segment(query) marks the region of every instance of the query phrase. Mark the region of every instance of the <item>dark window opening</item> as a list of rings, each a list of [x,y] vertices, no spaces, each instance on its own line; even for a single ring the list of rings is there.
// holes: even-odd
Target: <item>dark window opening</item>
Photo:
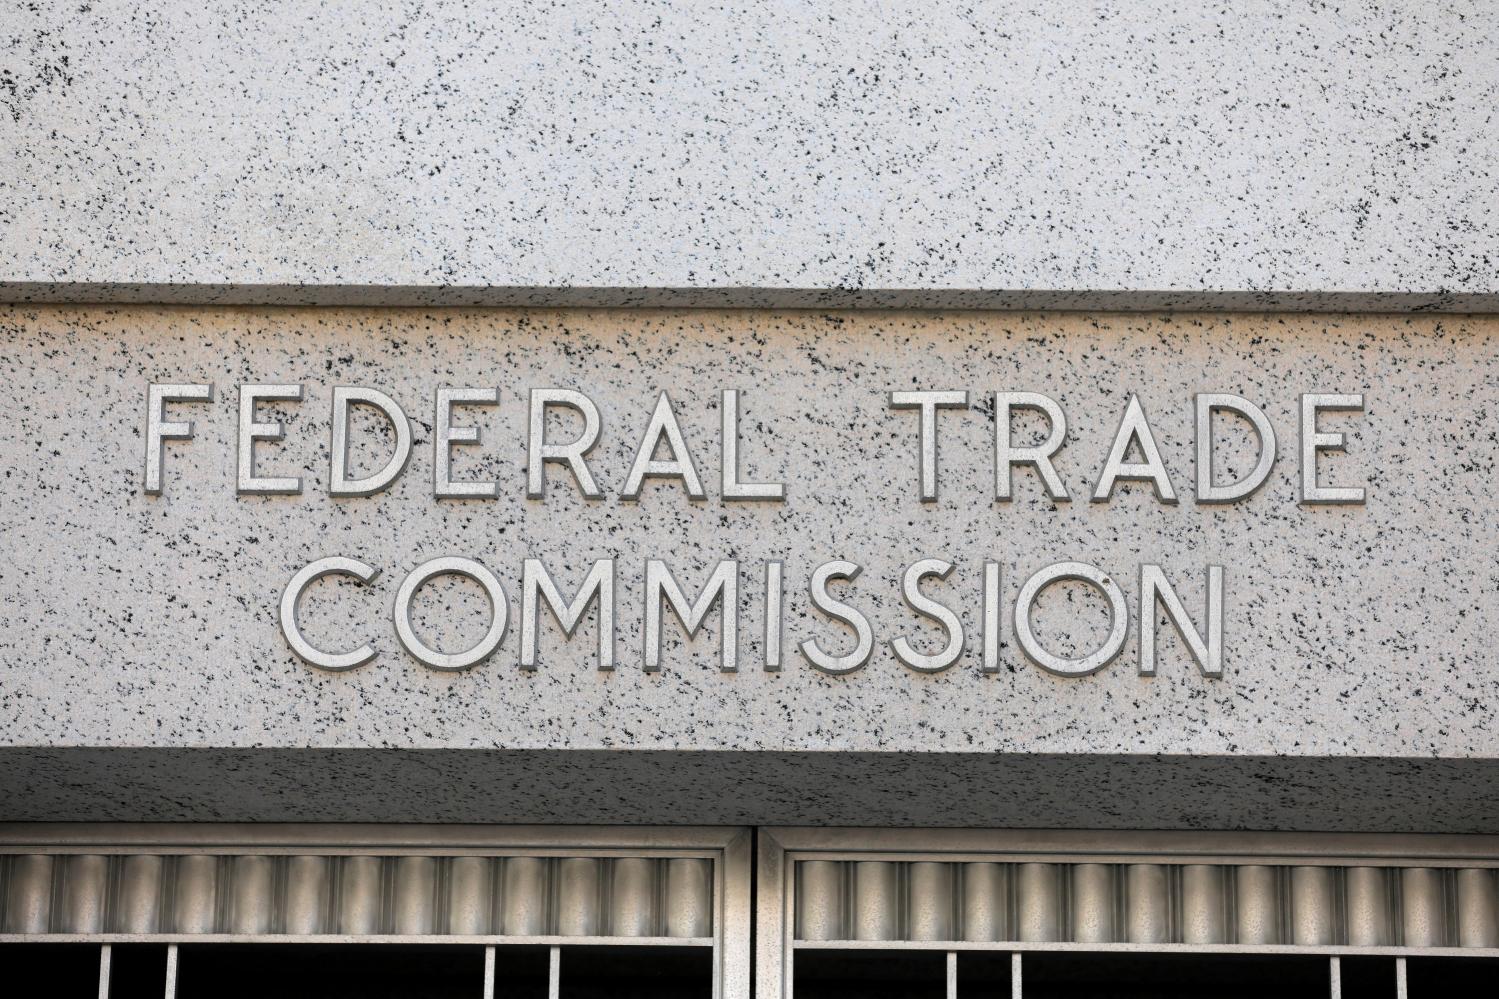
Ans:
[[[341,945],[307,944],[275,945],[249,944],[201,945],[182,944],[179,948],[176,999],[265,999],[381,999],[417,996],[441,999],[479,996],[483,981],[484,955],[483,947],[355,944]],[[545,995],[546,958],[506,948],[497,953],[497,975],[538,980]]]
[[[793,966],[795,999],[946,999],[946,952],[923,951],[833,950],[805,949],[795,952]]]
[[[1209,995],[1221,999],[1260,999],[1272,995],[1277,999],[1327,999],[1330,989],[1330,962],[1326,956],[1261,955],[1029,953],[1023,957],[1023,986],[1026,999],[1195,999]]]
[[[95,944],[27,944],[0,945],[0,987],[0,991],[15,995],[97,996],[100,977],[99,961],[100,947]],[[161,995],[158,988],[156,999]]]
[[[1369,957],[1345,956],[1340,958],[1340,967],[1342,994],[1346,999],[1397,999],[1396,961],[1395,957]]]
[[[713,974],[712,950],[704,947],[563,947],[560,954],[559,999],[711,999]]]
[[[127,944],[111,946],[110,969],[110,999],[159,999],[164,995],[168,947],[162,944]],[[97,973],[99,946],[88,948],[93,951],[92,962],[96,971],[93,989],[81,995],[97,996],[98,983]]]
[[[1408,999],[1431,999],[1454,996],[1499,996],[1499,958],[1432,957],[1414,957],[1407,960]]]

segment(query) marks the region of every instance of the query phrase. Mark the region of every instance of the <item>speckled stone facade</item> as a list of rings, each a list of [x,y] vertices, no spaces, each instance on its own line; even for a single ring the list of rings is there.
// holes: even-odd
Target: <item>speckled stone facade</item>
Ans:
[[[5,378],[0,609],[0,738],[6,818],[236,818],[511,821],[646,821],[675,781],[682,821],[1480,829],[1493,821],[1499,518],[1493,506],[1499,319],[1363,316],[118,308],[20,307],[0,316]],[[1023,660],[1007,623],[999,673],[980,673],[982,561],[1000,563],[1007,609],[1025,574],[1073,557],[1108,569],[1134,603],[1140,562],[1161,563],[1196,614],[1207,563],[1226,566],[1226,676],[1204,678],[1175,638],[1164,638],[1159,676],[1137,676],[1138,616],[1119,661],[1090,678],[1056,678]],[[467,673],[441,674],[416,664],[398,646],[389,611],[399,579],[423,560],[466,554],[494,569],[508,593],[512,626],[495,657]],[[409,469],[389,492],[361,499],[328,496],[329,396],[337,384],[371,385],[392,395],[412,418],[416,444]],[[1194,501],[1192,394],[1234,391],[1264,408],[1279,438],[1278,461],[1266,487],[1242,503],[1207,507]],[[533,555],[570,587],[593,558],[618,559],[618,668],[598,672],[592,615],[569,643],[544,618],[541,668],[517,668],[520,562]],[[723,557],[742,562],[741,671],[719,672],[717,615],[688,643],[669,615],[662,671],[641,670],[642,575],[646,557],[662,557],[690,589]],[[525,499],[525,389],[577,387],[599,404],[605,430],[590,460],[606,497],[587,501],[554,469],[545,500]],[[993,390],[1047,392],[1067,411],[1071,435],[1056,463],[1074,500],[1053,504],[1029,472],[1017,471],[1014,503],[993,502]],[[331,648],[370,641],[380,658],[347,674],[320,673],[293,657],[277,628],[276,600],[293,571],[326,554],[354,555],[384,570],[369,588],[325,581],[303,603],[306,626]],[[838,557],[865,567],[847,597],[870,615],[878,642],[872,662],[847,677],[821,675],[793,651],[802,638],[846,645],[847,632],[807,607],[806,580],[814,565]],[[1348,453],[1324,457],[1324,480],[1368,488],[1364,506],[1298,506],[1297,394],[1363,392],[1366,412],[1324,418],[1348,435]],[[286,442],[259,447],[261,473],[303,475],[301,496],[235,495],[236,386],[244,382],[301,382],[305,401],[262,408],[287,426]],[[968,652],[949,672],[924,676],[898,663],[884,642],[903,634],[926,649],[941,638],[900,600],[901,569],[927,555],[955,562],[954,576],[926,589],[960,613]],[[494,500],[432,498],[432,394],[442,386],[498,386],[500,407],[462,411],[484,434],[480,446],[456,449],[456,475],[499,482]],[[1086,501],[1130,392],[1139,392],[1182,502],[1162,505],[1145,484],[1122,484],[1108,503]],[[709,496],[692,502],[672,483],[649,484],[638,503],[618,495],[658,391],[669,390]],[[216,401],[172,410],[197,424],[192,442],[168,444],[163,495],[142,491],[146,386],[151,381],[212,381]],[[940,500],[917,502],[916,415],[888,407],[890,390],[967,389],[973,408],[941,415]],[[722,503],[718,489],[719,391],[742,390],[745,474],[786,483],[785,503]],[[484,627],[484,600],[472,586],[442,581],[417,604],[420,633],[444,649],[470,645]],[[1103,634],[1098,602],[1064,586],[1037,607],[1038,629],[1059,648],[1084,648]],[[786,562],[786,665],[778,674],[762,669],[763,563]],[[356,420],[358,468],[379,464],[378,424]],[[1247,472],[1249,452],[1226,424],[1223,475]],[[387,791],[352,797],[291,793],[327,780]],[[134,790],[100,812],[94,785]],[[1412,811],[1417,792],[1441,799]]]
[[[1300,4],[846,2],[829,5],[564,2],[273,5],[175,0],[151,5],[44,2],[12,5],[0,36],[0,294],[9,299],[363,303],[1161,308],[1494,309],[1499,306],[1498,77],[1493,58],[1499,13],[1489,2]]]

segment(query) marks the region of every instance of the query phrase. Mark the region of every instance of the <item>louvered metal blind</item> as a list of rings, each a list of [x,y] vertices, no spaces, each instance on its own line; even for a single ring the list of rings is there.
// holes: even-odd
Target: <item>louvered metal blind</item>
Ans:
[[[797,864],[797,941],[1064,942],[1088,944],[1288,945],[1321,948],[1328,945],[1499,948],[1499,888],[1493,868],[1127,864],[808,860]]]
[[[712,862],[707,858],[484,856],[167,855],[21,854],[0,859],[0,876],[5,883],[4,931],[11,934],[268,936],[273,935],[668,938],[679,944],[710,944],[713,919]]]
[[[775,948],[762,943],[758,994],[769,999],[792,999],[798,986],[798,954],[813,955],[804,962],[826,970],[828,954],[900,955],[946,957],[948,999],[963,995],[960,955],[1009,954],[1012,996],[1024,996],[1025,954],[1141,955],[1222,960],[1273,958],[1305,968],[1306,957],[1325,959],[1326,995],[1340,996],[1341,962],[1388,961],[1392,994],[1405,995],[1407,959],[1481,959],[1499,982],[1499,838],[1377,835],[822,829],[779,829],[761,831],[757,908],[761,938],[777,940]]]
[[[557,995],[562,948],[696,948],[711,953],[713,994],[729,999],[749,996],[749,831],[737,829],[605,829],[582,827],[358,827],[48,826],[0,826],[0,944],[101,943],[101,995],[108,994],[110,946],[165,943],[167,996],[173,993],[179,946],[229,944],[483,945],[487,970],[484,995],[493,994],[498,948],[549,948],[551,993]]]
[[[588,955],[649,953],[636,970],[668,966],[676,955],[721,999],[749,999],[752,910],[759,924],[754,994],[770,999],[815,999],[818,980],[797,994],[799,964],[841,989],[835,957],[882,954],[896,970],[944,966],[948,999],[967,995],[960,972],[967,967],[985,988],[1002,978],[1016,997],[1046,995],[1045,975],[1063,955],[1076,962],[1137,959],[1283,962],[1287,968],[1321,962],[1329,996],[1339,996],[1342,961],[1365,977],[1382,961],[1403,992],[1408,960],[1466,967],[1499,980],[1499,838],[1359,835],[828,829],[606,829],[585,827],[87,826],[0,825],[0,949],[0,958],[51,946],[93,947],[106,996],[112,947],[157,947],[167,996],[173,996],[179,957],[190,967],[230,966],[229,945],[300,949],[357,945],[372,956],[436,947],[484,969],[484,981],[455,994],[487,996],[532,958],[541,962],[535,994],[564,999],[567,966],[582,976],[607,966]],[[760,863],[751,901],[750,842],[758,834]],[[1027,966],[1042,985],[1026,992]]]

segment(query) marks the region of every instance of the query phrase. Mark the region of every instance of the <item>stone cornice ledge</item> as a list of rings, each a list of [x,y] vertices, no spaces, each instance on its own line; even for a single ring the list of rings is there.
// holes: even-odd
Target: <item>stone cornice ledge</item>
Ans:
[[[1044,289],[708,287],[639,287],[186,283],[144,283],[0,281],[0,302],[15,304],[128,304],[425,307],[883,309],[1074,311],[1276,311],[1326,313],[1499,313],[1499,290],[1481,292],[1417,291],[1146,289]]]

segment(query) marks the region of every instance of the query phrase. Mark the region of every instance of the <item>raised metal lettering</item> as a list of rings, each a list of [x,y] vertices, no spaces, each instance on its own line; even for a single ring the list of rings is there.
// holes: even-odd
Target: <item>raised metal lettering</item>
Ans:
[[[921,502],[933,502],[937,499],[939,466],[936,410],[943,408],[968,408],[970,395],[965,391],[921,391],[898,391],[890,393],[890,408],[899,410],[919,409],[919,486]]]
[[[524,669],[535,670],[537,662],[539,602],[544,601],[565,635],[570,638],[574,635],[589,604],[598,601],[598,670],[607,671],[614,669],[615,613],[615,568],[613,559],[598,560],[594,563],[571,602],[566,601],[542,562],[528,557],[523,565],[520,667]]]
[[[508,619],[508,601],[499,581],[486,567],[470,558],[451,556],[433,559],[412,570],[403,581],[397,593],[394,610],[395,627],[401,644],[413,658],[429,668],[440,671],[462,671],[473,667],[491,656],[498,647],[504,635]],[[490,605],[491,621],[487,633],[471,649],[456,653],[443,653],[428,646],[416,634],[411,618],[411,603],[417,591],[431,579],[448,574],[461,576],[477,582],[484,589]]]
[[[645,477],[680,478],[690,499],[704,499],[706,495],[666,392],[661,392],[630,471],[621,498],[628,500],[638,500]],[[653,456],[664,437],[671,452],[671,459],[657,460]]]
[[[890,642],[891,648],[897,658],[908,667],[919,672],[936,673],[950,668],[962,654],[964,643],[964,631],[960,620],[954,612],[921,592],[919,583],[927,577],[946,580],[955,567],[950,563],[935,558],[920,559],[908,567],[903,575],[902,594],[907,605],[916,613],[939,622],[947,634],[947,643],[939,652],[929,655],[917,652],[906,637],[900,636]]]
[[[644,647],[644,672],[660,671],[660,647],[663,603],[669,604],[690,639],[696,635],[715,602],[721,606],[721,637],[720,668],[721,672],[736,672],[738,645],[738,562],[721,560],[713,570],[696,601],[690,601],[663,561],[650,558],[646,566]]]
[[[301,476],[283,477],[258,477],[255,470],[255,444],[259,441],[276,442],[285,438],[284,426],[280,422],[266,423],[256,421],[256,407],[260,401],[302,401],[304,387],[300,384],[241,384],[239,398],[238,442],[237,453],[237,490],[238,494],[291,495],[300,494],[302,490]]]
[[[854,581],[863,570],[855,563],[837,559],[821,565],[814,571],[809,584],[809,596],[814,607],[829,617],[846,624],[855,631],[856,644],[853,650],[844,656],[835,656],[823,651],[813,639],[801,642],[798,649],[813,667],[825,673],[836,675],[851,673],[866,665],[872,654],[874,643],[873,631],[866,616],[859,611],[829,594],[827,587],[832,580]]]
[[[1034,467],[1050,499],[1057,502],[1068,501],[1070,497],[1051,460],[1066,442],[1067,428],[1065,414],[1055,401],[1042,394],[1027,392],[996,392],[995,397],[995,468],[996,500],[1010,501],[1013,490],[1013,468],[1018,465]],[[1049,429],[1046,439],[1038,446],[1014,447],[1011,437],[1011,413],[1016,410],[1028,410],[1042,413],[1048,419]]]
[[[1301,504],[1363,504],[1367,498],[1364,487],[1344,487],[1322,486],[1318,485],[1317,456],[1320,451],[1346,452],[1346,438],[1342,432],[1320,432],[1317,428],[1317,414],[1326,411],[1362,411],[1364,406],[1363,394],[1342,394],[1311,393],[1300,396],[1301,468]]]
[[[1089,675],[1103,669],[1120,653],[1126,638],[1129,618],[1127,605],[1123,593],[1110,576],[1099,569],[1085,563],[1068,561],[1046,566],[1030,577],[1022,587],[1015,607],[1014,624],[1018,643],[1022,651],[1033,663],[1058,676],[1077,677]],[[1091,585],[1105,596],[1109,605],[1111,628],[1109,636],[1098,650],[1082,658],[1068,659],[1057,656],[1042,647],[1032,630],[1031,612],[1036,599],[1048,586],[1065,581],[1076,581]]]
[[[336,386],[333,391],[330,494],[334,496],[367,496],[376,494],[390,487],[404,470],[411,456],[412,436],[410,422],[400,407],[391,397],[376,389],[364,387]],[[348,448],[351,416],[350,407],[355,404],[368,405],[380,410],[392,426],[395,434],[395,448],[390,458],[382,468],[371,475],[360,479],[351,479],[348,475]]]
[[[1224,393],[1200,393],[1195,396],[1196,495],[1198,503],[1211,504],[1228,503],[1249,497],[1266,482],[1276,458],[1276,438],[1270,422],[1259,408],[1240,396]],[[1239,482],[1225,485],[1214,485],[1212,421],[1213,413],[1221,410],[1234,412],[1248,421],[1254,429],[1259,443],[1259,455],[1254,469]]]
[[[195,435],[192,421],[167,421],[164,408],[167,403],[188,402],[212,402],[214,387],[210,384],[188,383],[149,383],[148,388],[144,490],[149,496],[162,494],[164,442],[168,440],[187,440]]]
[[[314,561],[295,574],[284,589],[279,606],[279,620],[284,637],[294,653],[305,662],[320,669],[336,672],[350,670],[369,662],[378,655],[368,643],[351,651],[340,653],[327,652],[314,647],[301,633],[297,617],[298,606],[303,592],[314,582],[328,575],[341,574],[352,576],[362,584],[370,584],[381,571],[357,559],[340,556],[331,556]]]
[[[600,499],[603,495],[584,460],[597,444],[601,433],[601,418],[597,407],[584,393],[566,389],[534,389],[529,392],[527,498],[542,499],[545,491],[544,465],[549,462],[559,462],[567,465],[584,498]],[[583,430],[576,440],[565,444],[552,444],[545,441],[546,411],[550,405],[578,411],[584,422]]]
[[[740,481],[739,456],[739,392],[735,390],[724,390],[721,399],[721,495],[723,500],[784,500],[785,493],[784,486],[778,483],[753,483]]]
[[[464,388],[438,387],[435,397],[434,432],[434,496],[439,499],[452,498],[495,498],[499,491],[494,481],[453,481],[451,474],[452,446],[456,444],[478,444],[482,438],[479,428],[470,426],[456,426],[452,425],[453,407],[459,405],[494,407],[499,404],[499,388]]]
[[[1159,501],[1174,505],[1178,500],[1138,395],[1131,394],[1095,489],[1091,498],[1093,502],[1104,502],[1111,498],[1118,480],[1151,482]],[[1145,460],[1141,462],[1125,462],[1132,441],[1137,443]]]

